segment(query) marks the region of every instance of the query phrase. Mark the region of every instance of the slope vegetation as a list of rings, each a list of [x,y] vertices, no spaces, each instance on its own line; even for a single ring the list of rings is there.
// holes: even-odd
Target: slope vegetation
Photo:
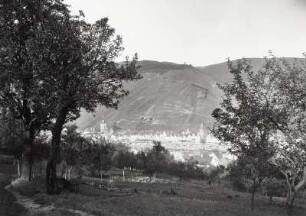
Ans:
[[[203,67],[194,67],[190,65],[176,64],[167,62],[145,61],[140,61],[141,72],[143,79],[133,82],[125,83],[126,88],[131,92],[120,104],[118,110],[106,109],[100,106],[94,114],[83,113],[77,122],[78,126],[82,129],[90,128],[99,126],[101,120],[105,120],[109,126],[115,125],[126,132],[139,133],[172,132],[177,133],[188,130],[195,133],[198,132],[201,124],[206,128],[212,125],[213,120],[210,113],[217,107],[222,96],[221,92],[215,84],[220,83],[230,82],[233,76],[228,72],[227,62]],[[261,58],[249,58],[252,66],[255,71],[261,68],[264,64],[265,60]],[[288,62],[293,62],[294,58],[287,58]]]

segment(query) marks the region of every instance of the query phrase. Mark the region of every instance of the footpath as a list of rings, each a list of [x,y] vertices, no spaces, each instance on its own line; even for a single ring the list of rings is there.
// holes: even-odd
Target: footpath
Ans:
[[[10,164],[5,163],[1,163],[3,161],[2,159],[3,155],[0,155],[0,211],[0,216],[22,216],[26,214],[26,209],[16,202],[16,199],[14,195],[6,189],[5,188],[6,185],[10,184],[12,171],[12,165]]]

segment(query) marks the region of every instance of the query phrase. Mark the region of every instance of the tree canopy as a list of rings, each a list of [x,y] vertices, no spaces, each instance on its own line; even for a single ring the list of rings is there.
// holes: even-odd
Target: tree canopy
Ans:
[[[257,178],[257,180],[273,176],[273,172],[277,169],[286,177],[288,186],[288,205],[292,205],[295,196],[297,192],[305,183],[306,179],[305,158],[303,153],[305,152],[305,135],[304,131],[305,125],[305,80],[306,76],[305,63],[303,60],[296,60],[290,63],[283,59],[278,59],[274,57],[268,59],[260,70],[254,71],[247,60],[241,60],[235,63],[230,61],[228,63],[230,71],[233,75],[233,79],[232,83],[218,86],[224,93],[224,97],[220,104],[220,108],[216,108],[212,114],[216,121],[212,129],[212,133],[221,141],[228,144],[229,151],[238,157],[238,161],[236,165],[240,167],[241,174],[251,179]],[[260,186],[260,182],[253,182]]]
[[[115,31],[108,23],[108,18],[103,18],[92,24],[86,22],[82,12],[78,15],[71,15],[69,8],[62,0],[42,0],[20,1],[14,0],[12,1],[0,1],[0,68],[1,72],[0,79],[0,106],[11,110],[15,118],[21,119],[25,128],[25,144],[28,150],[30,165],[32,160],[32,148],[35,136],[43,129],[48,129],[52,131],[52,149],[47,171],[47,179],[51,176],[56,179],[56,164],[59,160],[59,149],[62,131],[64,124],[79,117],[81,110],[94,111],[98,105],[113,108],[117,108],[121,98],[127,95],[128,91],[124,89],[123,82],[140,78],[137,68],[137,54],[131,61],[127,60],[122,63],[115,62],[123,49],[121,36],[115,35]]]

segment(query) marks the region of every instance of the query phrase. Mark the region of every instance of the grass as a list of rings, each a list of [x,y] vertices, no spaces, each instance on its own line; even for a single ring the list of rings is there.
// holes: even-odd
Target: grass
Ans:
[[[5,189],[5,186],[9,184],[11,182],[12,178],[10,174],[12,173],[12,169],[11,166],[6,163],[1,164],[1,161],[0,164],[0,215],[7,216],[25,215],[26,214],[26,210],[21,206],[15,202],[16,200],[14,196],[10,192]],[[2,159],[1,157],[0,160]]]
[[[250,195],[246,193],[242,193],[236,192],[216,184],[216,185],[209,186],[205,181],[181,181],[176,184],[123,182],[118,180],[114,182],[114,190],[110,191],[87,185],[81,185],[79,193],[70,193],[65,191],[58,195],[45,195],[44,186],[42,180],[38,180],[30,183],[24,183],[15,188],[19,193],[30,197],[43,206],[53,205],[57,208],[51,212],[40,213],[41,216],[48,215],[80,215],[67,210],[75,209],[93,215],[117,216],[120,215],[130,216],[139,215],[149,216],[168,215],[202,215],[225,216],[242,216],[250,214]],[[278,216],[287,215],[286,209],[281,201],[276,201],[270,205],[268,197],[256,196],[255,211],[252,215],[261,216]],[[294,215],[299,216],[306,215],[306,208],[299,207],[294,209]]]

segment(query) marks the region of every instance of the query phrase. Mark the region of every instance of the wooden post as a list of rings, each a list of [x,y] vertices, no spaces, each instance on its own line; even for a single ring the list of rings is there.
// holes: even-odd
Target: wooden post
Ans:
[[[100,173],[100,182],[102,186],[103,180],[103,174],[101,170]]]
[[[20,169],[20,160],[18,159],[16,159],[17,163],[17,174],[19,178],[21,174]]]

